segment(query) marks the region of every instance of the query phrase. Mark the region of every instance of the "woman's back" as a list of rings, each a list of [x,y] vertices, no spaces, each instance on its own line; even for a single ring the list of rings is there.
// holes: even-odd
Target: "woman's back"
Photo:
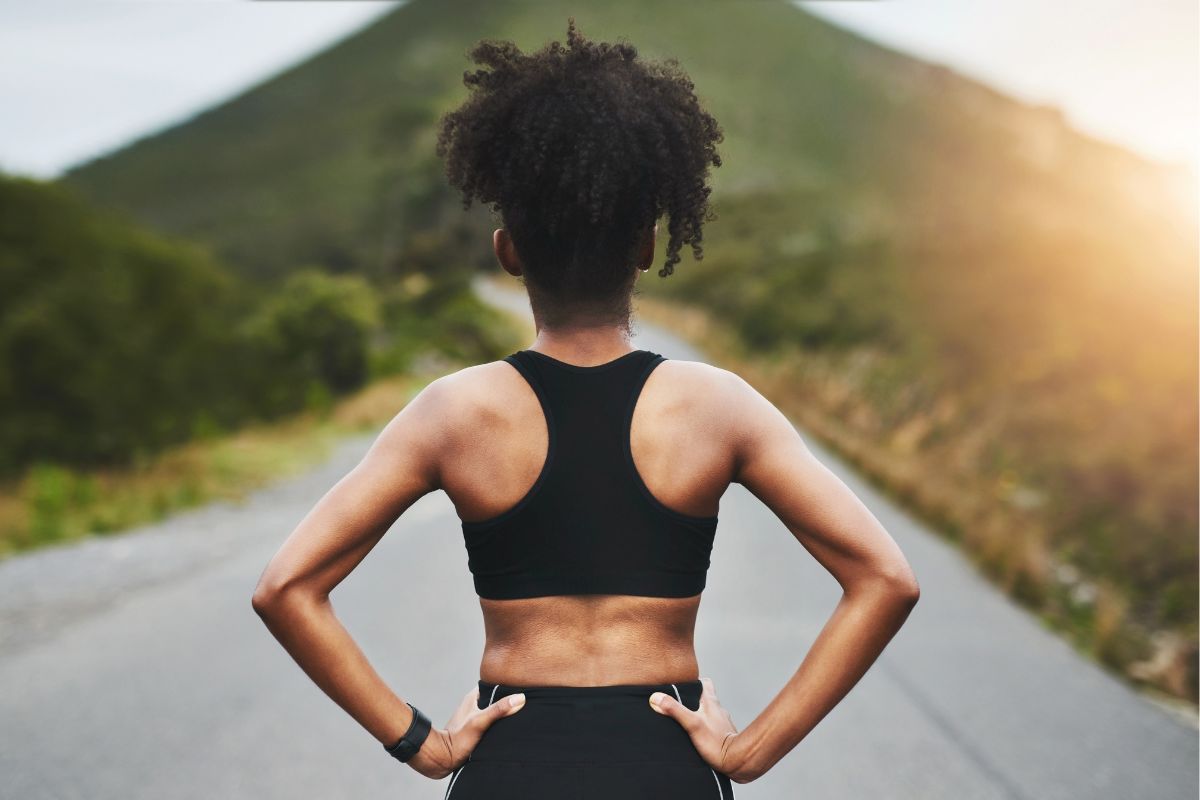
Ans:
[[[510,360],[472,367],[450,377],[443,395],[455,397],[445,412],[458,421],[442,462],[442,486],[456,507],[478,586],[486,636],[480,678],[497,683],[591,685],[694,680],[698,675],[693,633],[720,498],[734,475],[729,416],[727,372],[701,363],[664,359],[646,351],[629,351],[579,364],[527,349]],[[557,394],[569,391],[608,395],[592,404],[591,418],[561,419],[569,409]],[[626,430],[633,471],[619,456]],[[553,526],[536,510],[539,504],[553,510]],[[580,424],[595,426],[590,439],[580,431]]]

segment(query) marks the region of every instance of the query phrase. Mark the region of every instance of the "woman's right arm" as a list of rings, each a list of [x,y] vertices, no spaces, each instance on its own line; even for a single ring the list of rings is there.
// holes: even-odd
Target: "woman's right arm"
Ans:
[[[776,514],[808,552],[830,572],[843,589],[842,597],[795,673],[768,706],[729,742],[726,758],[730,779],[743,784],[764,774],[798,744],[850,690],[874,662],[908,616],[921,594],[915,575],[895,541],[856,495],[812,454],[788,419],[769,401],[733,372],[732,409],[736,411],[735,480],[747,488]]]

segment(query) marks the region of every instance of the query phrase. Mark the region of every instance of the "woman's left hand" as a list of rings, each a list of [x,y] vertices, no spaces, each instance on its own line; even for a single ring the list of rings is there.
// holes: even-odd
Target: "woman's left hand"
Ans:
[[[650,705],[657,712],[670,717],[680,724],[688,734],[701,757],[714,769],[724,774],[734,773],[741,766],[731,763],[730,746],[738,732],[729,714],[719,703],[712,680],[708,678],[701,678],[702,688],[698,709],[693,711],[673,696],[659,692],[650,695]]]
[[[524,694],[509,695],[482,709],[478,708],[479,689],[476,685],[465,695],[444,729],[433,728],[419,750],[407,763],[421,774],[434,779],[444,778],[466,762],[485,732],[496,719],[518,712],[524,705]]]

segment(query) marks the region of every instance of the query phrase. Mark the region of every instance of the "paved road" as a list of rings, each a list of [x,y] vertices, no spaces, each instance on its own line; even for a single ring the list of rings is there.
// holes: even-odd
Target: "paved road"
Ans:
[[[250,594],[269,557],[322,493],[355,464],[373,437],[347,440],[321,468],[256,493],[242,506],[218,503],[121,536],[48,550],[0,563],[0,792],[4,798],[205,798],[442,798],[446,782],[431,782],[385,756],[377,743],[310,683],[251,611]],[[884,798],[927,800],[1186,799],[1197,797],[1197,733],[1086,661],[987,585],[956,551],[870,488],[810,438],[809,443],[863,498],[900,543],[921,579],[923,598],[902,632],[849,697],[767,776],[735,789],[738,800]],[[476,678],[484,634],[453,509],[443,493],[419,500],[332,597],[337,613],[390,684],[442,723]],[[696,631],[700,663],[739,723],[746,724],[790,677],[838,599],[838,587],[759,501],[738,485],[724,496],[710,576]],[[666,332],[644,325],[637,343],[676,359],[700,356]],[[401,611],[396,601],[402,584],[423,603]]]

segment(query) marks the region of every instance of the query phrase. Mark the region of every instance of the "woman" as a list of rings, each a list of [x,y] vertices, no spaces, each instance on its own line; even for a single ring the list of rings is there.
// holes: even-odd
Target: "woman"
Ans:
[[[388,424],[363,460],[318,503],[266,567],[252,602],[271,630],[315,682],[397,757],[430,778],[450,777],[445,798],[733,798],[733,785],[759,778],[795,746],[857,682],[901,625],[919,596],[917,582],[894,541],[845,485],[814,459],[789,421],[768,401],[732,372],[632,348],[630,309],[634,283],[653,263],[659,216],[670,215],[665,278],[688,243],[697,258],[710,190],[705,184],[722,133],[675,62],[644,63],[629,44],[596,44],[583,39],[570,19],[566,47],[555,42],[528,56],[508,42],[480,41],[470,54],[487,68],[463,76],[475,92],[462,107],[443,116],[437,145],[453,185],[504,215],[492,245],[503,270],[524,280],[538,331],[532,346],[493,363],[472,367],[432,382]],[[332,613],[327,594],[361,561],[401,513],[424,494],[445,490],[460,518],[487,634],[478,680],[444,728],[432,728],[426,717],[385,685]],[[723,493],[731,482],[741,483],[769,507],[845,588],[843,598],[796,673],[761,714],[739,731],[698,669],[692,635]]]

